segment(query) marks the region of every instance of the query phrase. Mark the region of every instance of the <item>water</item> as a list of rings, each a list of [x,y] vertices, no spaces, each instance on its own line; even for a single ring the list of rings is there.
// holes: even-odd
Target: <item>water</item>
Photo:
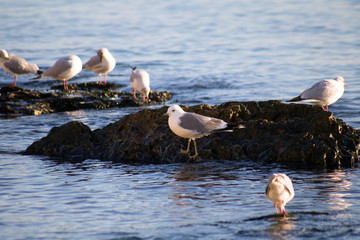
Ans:
[[[360,189],[358,168],[333,171],[302,171],[290,170],[278,165],[266,166],[251,162],[219,160],[199,163],[136,166],[91,160],[76,164],[62,164],[43,156],[24,156],[17,154],[35,141],[45,136],[51,128],[73,120],[82,121],[93,129],[100,128],[119,119],[125,114],[137,112],[141,108],[91,110],[0,119],[0,239],[305,239],[360,239]],[[74,1],[4,1],[0,3],[1,10],[0,47],[23,57],[45,69],[62,56],[76,54],[85,62],[101,47],[108,47],[117,61],[117,67],[109,74],[108,81],[126,85],[122,90],[130,92],[128,64],[146,69],[151,75],[151,89],[172,92],[175,96],[170,102],[192,105],[202,103],[213,105],[228,101],[253,101],[274,99],[285,100],[297,95],[304,89],[320,79],[343,75],[347,85],[344,96],[330,108],[334,115],[355,128],[360,128],[359,68],[360,64],[360,4],[357,0],[299,1],[225,1],[197,0],[185,2],[176,0],[172,1]],[[288,218],[275,217],[273,204],[263,195],[268,175],[274,172],[285,172],[293,179],[296,196],[287,206]],[[58,83],[52,80],[29,81],[30,76],[19,76],[18,86],[45,90]],[[69,82],[97,81],[96,73],[83,71]],[[0,70],[1,85],[11,84],[12,77]]]

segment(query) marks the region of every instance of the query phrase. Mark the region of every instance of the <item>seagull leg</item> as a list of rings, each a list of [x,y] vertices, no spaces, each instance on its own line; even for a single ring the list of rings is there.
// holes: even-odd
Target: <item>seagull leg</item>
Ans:
[[[104,85],[106,85],[106,79],[107,73],[105,73],[104,76]]]
[[[17,75],[14,75],[14,82],[13,86],[16,86]]]
[[[138,99],[136,97],[136,91],[135,88],[133,94],[134,92],[134,99]]]
[[[196,143],[195,139],[192,141],[194,142],[195,154],[195,155],[189,157],[192,158],[196,158],[198,155]]]
[[[101,74],[99,74],[99,78],[100,80],[99,85],[102,85]]]
[[[275,202],[274,204],[276,211],[277,215],[278,213],[277,204]]]
[[[64,80],[63,84],[64,82],[64,90],[67,91],[68,89],[67,80]]]
[[[287,215],[286,211],[285,210],[285,205],[284,208],[280,210],[281,213],[285,215]],[[284,200],[282,200],[282,206],[284,204]]]
[[[191,138],[189,138],[188,143],[187,150],[185,150],[181,149],[180,152],[180,153],[185,154],[189,152],[190,148]]]
[[[328,111],[328,105],[325,106],[327,107],[322,106],[322,108],[324,111]]]
[[[145,102],[146,101],[145,94],[144,92],[143,97],[143,102]]]

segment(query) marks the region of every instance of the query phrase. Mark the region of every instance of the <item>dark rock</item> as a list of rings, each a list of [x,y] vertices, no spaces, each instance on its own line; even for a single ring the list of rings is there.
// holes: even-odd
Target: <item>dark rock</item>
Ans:
[[[136,99],[133,98],[133,93],[127,92],[113,91],[121,86],[107,82],[106,86],[90,82],[91,83],[69,84],[69,91],[60,91],[56,92],[52,91],[48,92],[43,92],[35,90],[31,90],[18,87],[5,86],[0,89],[0,114],[11,115],[35,115],[58,112],[79,110],[82,109],[103,109],[115,107],[123,107],[138,106],[156,104],[169,100],[172,96],[169,92],[159,92],[151,91],[148,102],[144,103],[140,98]]]
[[[317,106],[297,104],[284,104],[279,101],[267,101],[263,102],[229,102],[212,107],[208,105],[200,105],[189,107],[184,106],[183,110],[219,118],[232,123],[241,123],[245,125],[246,129],[235,129],[233,133],[216,133],[209,136],[197,139],[200,160],[212,159],[251,160],[265,162],[277,162],[293,168],[327,168],[332,169],[344,167],[353,167],[359,160],[360,132],[347,125],[341,120],[333,118],[330,112],[326,112]],[[176,136],[169,128],[167,123],[168,117],[163,115],[167,110],[167,106],[154,110],[143,110],[135,114],[126,115],[122,119],[103,128],[92,132],[81,123],[69,123],[50,131],[48,136],[30,146],[24,153],[29,154],[37,154],[64,157],[80,156],[84,159],[91,158],[120,162],[137,163],[164,163],[190,161],[189,156],[179,153],[181,147],[185,148],[187,140]],[[68,137],[66,140],[71,142],[62,143],[74,125],[77,137],[71,141]],[[193,144],[191,150],[193,155]]]
[[[92,132],[89,127],[82,123],[78,122],[70,122],[59,127],[52,128],[47,137],[33,143],[27,150],[33,154],[38,154],[58,157],[81,158],[91,157],[88,153],[93,147]]]

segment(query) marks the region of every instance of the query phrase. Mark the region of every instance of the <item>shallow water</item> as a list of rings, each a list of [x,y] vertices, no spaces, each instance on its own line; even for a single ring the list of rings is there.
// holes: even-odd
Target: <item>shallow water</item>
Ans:
[[[51,128],[73,120],[82,121],[93,129],[101,128],[129,113],[138,112],[142,108],[91,110],[0,119],[0,239],[304,239],[354,239],[360,237],[359,178],[360,172],[358,168],[333,171],[294,171],[277,165],[219,160],[199,163],[135,166],[90,160],[76,164],[61,164],[54,160],[39,156],[25,156],[18,154],[33,142],[45,136]],[[117,61],[117,67],[109,74],[108,81],[126,85],[122,90],[131,91],[128,64],[146,69],[150,73],[152,90],[173,92],[174,98],[169,102],[190,105],[203,103],[213,105],[228,101],[254,101],[274,99],[285,100],[295,96],[317,81],[339,75],[344,77],[347,85],[344,96],[329,108],[336,116],[355,128],[360,128],[359,68],[360,64],[360,3],[354,0],[340,1],[216,1],[196,0],[184,3],[178,0],[165,2],[137,0],[133,1],[31,1],[2,1],[0,16],[1,47],[46,69],[63,55],[78,54],[84,63],[101,47],[108,47]],[[268,175],[274,172],[285,172],[292,178],[296,196],[287,206],[288,218],[276,216],[274,206],[264,195]],[[53,80],[29,81],[32,76],[19,76],[18,86],[45,90],[59,82]],[[98,77],[92,72],[84,71],[68,82],[98,81]],[[0,70],[1,86],[12,83],[12,77]]]

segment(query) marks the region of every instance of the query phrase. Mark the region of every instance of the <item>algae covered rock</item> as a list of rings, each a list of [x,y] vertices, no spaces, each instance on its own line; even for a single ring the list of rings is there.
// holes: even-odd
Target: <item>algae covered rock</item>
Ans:
[[[84,109],[104,109],[116,107],[128,107],[158,104],[171,99],[172,95],[168,92],[162,92],[150,91],[149,100],[145,103],[138,99],[134,99],[132,92],[123,92],[113,90],[122,86],[111,83],[106,84],[108,85],[100,85],[95,82],[88,82],[90,83],[69,84],[69,91],[51,91],[45,92],[17,87],[5,86],[0,89],[0,114],[7,115],[36,115],[67,111],[72,111]],[[59,90],[64,87],[60,84]],[[53,88],[58,90],[58,87]]]
[[[27,150],[33,154],[48,155],[46,156],[65,157],[78,158],[80,159],[88,157],[87,156],[91,157],[87,152],[93,147],[92,142],[92,132],[90,128],[84,124],[80,122],[73,121],[65,124],[59,127],[55,127],[51,129],[47,137],[44,138],[39,141],[33,143]]]
[[[265,101],[263,102],[229,102],[214,106],[200,105],[189,107],[183,106],[184,110],[222,119],[231,123],[241,123],[247,127],[243,129],[235,129],[233,133],[216,133],[209,136],[197,139],[200,160],[204,161],[208,159],[250,160],[263,162],[280,163],[293,168],[328,168],[353,167],[355,163],[359,161],[360,136],[359,131],[347,125],[341,120],[333,118],[330,112],[325,112],[318,106],[295,104],[285,104],[279,101]],[[103,128],[94,131],[86,130],[77,132],[81,141],[76,140],[64,148],[60,147],[61,143],[53,136],[55,130],[51,130],[48,136],[30,146],[24,153],[33,154],[50,155],[44,146],[56,142],[58,151],[51,151],[51,156],[78,157],[83,152],[82,159],[91,158],[120,162],[141,163],[164,163],[190,161],[189,156],[179,153],[181,147],[185,148],[187,140],[179,137],[172,133],[168,126],[166,113],[168,107],[152,110],[143,110],[137,113],[124,116],[122,119]],[[69,127],[80,125],[82,123],[72,123],[72,125],[64,125],[56,128],[57,134],[68,134]],[[82,128],[87,128],[82,124]]]

